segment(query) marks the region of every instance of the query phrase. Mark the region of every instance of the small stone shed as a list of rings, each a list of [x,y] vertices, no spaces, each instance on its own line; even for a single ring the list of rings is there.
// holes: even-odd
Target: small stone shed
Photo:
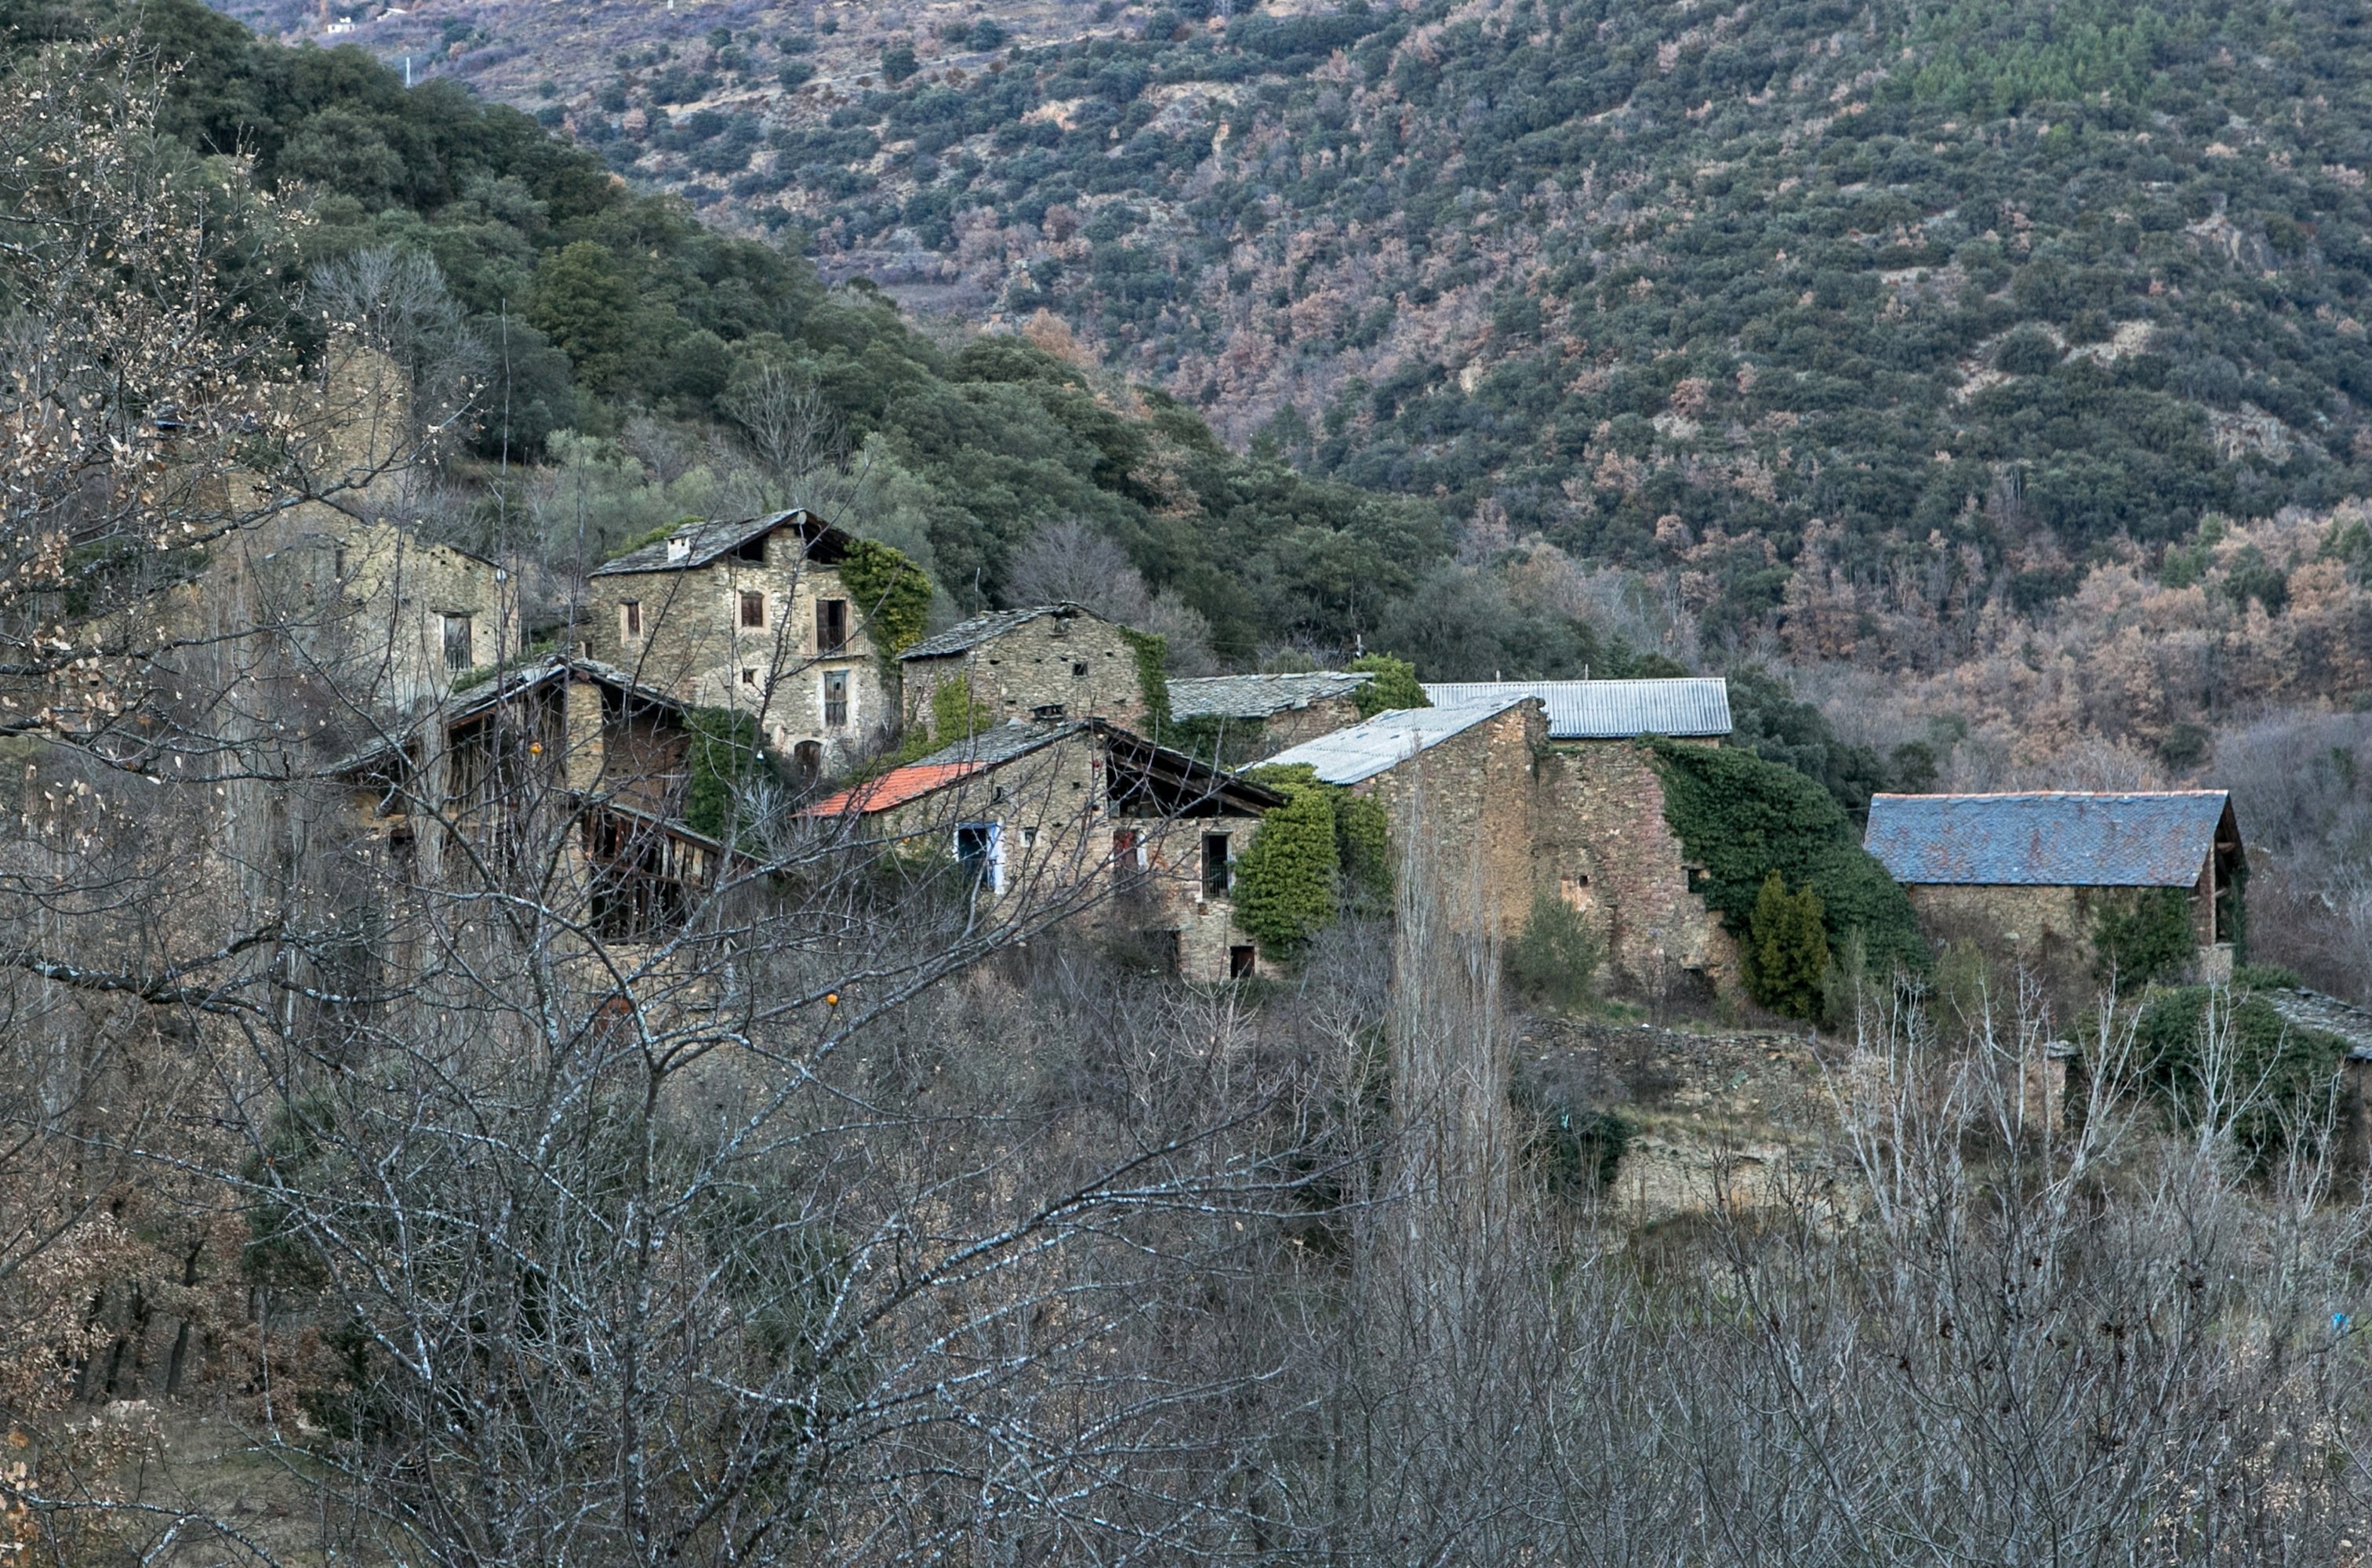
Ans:
[[[1262,813],[1284,803],[1277,794],[1098,718],[1001,724],[815,804],[804,814],[820,831],[844,835],[855,848],[944,854],[1001,921],[1026,923],[1050,915],[1075,920],[1106,937],[1144,946],[1156,962],[1186,979],[1208,983],[1249,975],[1257,962],[1252,942],[1233,925],[1233,867]]]
[[[1451,884],[1445,889],[1454,906],[1468,896],[1458,881],[1471,875],[1481,917],[1503,935],[1519,932],[1529,914],[1535,879],[1536,763],[1547,748],[1546,726],[1538,700],[1521,692],[1449,706],[1394,710],[1275,754],[1262,766],[1310,766],[1318,779],[1382,802],[1396,855],[1417,839]]]
[[[786,755],[806,779],[839,772],[888,741],[897,729],[898,712],[888,670],[871,637],[865,613],[837,570],[854,539],[820,517],[801,508],[753,519],[689,522],[667,538],[608,561],[589,574],[582,652],[690,706],[730,709],[757,717],[768,744]]]
[[[1584,916],[1603,941],[1616,982],[1632,991],[1656,996],[1693,995],[1702,1001],[1737,986],[1740,977],[1737,945],[1698,891],[1699,873],[1665,818],[1662,783],[1642,738],[1658,736],[1694,744],[1718,745],[1732,730],[1727,682],[1715,677],[1648,679],[1428,683],[1425,689],[1436,703],[1532,698],[1541,705],[1548,743],[1535,763],[1534,805],[1529,834],[1534,889],[1550,892]]]
[[[2060,995],[2081,995],[2091,982],[2097,923],[2110,901],[2146,889],[2177,889],[2187,893],[2202,978],[2228,979],[2240,924],[2244,848],[2227,792],[2200,791],[2122,794],[2056,792],[1947,796],[1878,795],[1872,800],[1864,845],[1904,888],[1928,937],[1939,946],[1961,941],[2035,972]]]
[[[1374,679],[1369,672],[1319,671],[1315,672],[1176,679],[1167,682],[1172,720],[1199,731],[1196,749],[1212,749],[1222,762],[1262,757],[1360,723],[1357,696]]]
[[[959,680],[967,682],[971,704],[993,726],[1011,720],[1049,723],[1094,718],[1136,732],[1146,728],[1147,704],[1135,645],[1122,628],[1075,603],[991,611],[924,639],[900,656],[904,723],[945,742],[960,738],[936,734],[935,701],[942,686]]]

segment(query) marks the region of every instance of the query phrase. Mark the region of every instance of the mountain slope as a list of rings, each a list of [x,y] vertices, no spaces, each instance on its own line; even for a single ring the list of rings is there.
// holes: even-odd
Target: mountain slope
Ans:
[[[770,90],[730,111],[667,105],[669,62],[616,71],[563,115],[619,167],[692,190],[717,216],[811,226],[820,263],[964,285],[1008,315],[1054,309],[1122,369],[1165,385],[1239,441],[1264,433],[1302,466],[1371,486],[1446,497],[1492,541],[1536,530],[1579,552],[1644,565],[1686,562],[1717,620],[1745,627],[1773,607],[1811,529],[1833,570],[1896,577],[1939,603],[1982,600],[2006,572],[2023,608],[2048,604],[2110,540],[2176,540],[2210,511],[2255,516],[2365,491],[2361,409],[2372,372],[2360,316],[2372,266],[2363,167],[2372,153],[2372,51],[2359,16],[2337,4],[1957,5],[1462,0],[1219,17],[1190,1],[1116,17],[1137,34],[985,54],[923,32],[915,75]]]

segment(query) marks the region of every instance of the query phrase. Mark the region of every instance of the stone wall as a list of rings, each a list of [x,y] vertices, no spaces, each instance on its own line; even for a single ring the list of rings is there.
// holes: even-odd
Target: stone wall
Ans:
[[[1738,946],[1700,894],[1692,889],[1685,849],[1665,818],[1662,785],[1646,748],[1634,740],[1562,744],[1541,758],[1534,843],[1537,883],[1587,917],[1605,943],[1614,980],[1624,988],[1663,996],[1677,987],[1710,987],[1717,993],[1734,993],[1741,983]]]
[[[1490,929],[1506,937],[1521,931],[1529,913],[1533,891],[1534,759],[1546,749],[1545,722],[1536,703],[1526,703],[1475,726],[1351,788],[1383,803],[1395,855],[1421,839],[1421,853],[1431,859],[1454,910],[1471,899]]]
[[[1205,891],[1205,835],[1226,835],[1229,862],[1241,855],[1258,821],[1250,816],[1169,819],[1122,816],[1110,810],[1101,738],[1082,731],[869,820],[863,826],[866,836],[901,841],[913,850],[952,855],[958,830],[969,825],[994,825],[994,867],[984,894],[998,919],[1020,921],[1038,910],[1075,910],[1074,927],[1116,942],[1172,948],[1179,974],[1191,981],[1213,982],[1228,979],[1234,949],[1251,945],[1234,926],[1231,897]]]
[[[1099,717],[1131,731],[1144,733],[1148,718],[1135,650],[1119,627],[1087,613],[1041,615],[955,655],[902,660],[903,705],[909,725],[931,726],[933,697],[941,682],[968,677],[974,703],[984,706],[989,726],[1014,719]]]
[[[796,529],[785,528],[764,540],[762,561],[743,560],[735,552],[698,568],[596,575],[588,583],[586,620],[581,633],[585,653],[691,706],[729,709],[757,717],[768,744],[815,775],[838,774],[894,738],[898,716],[892,684],[837,570],[809,560]],[[845,641],[838,647],[822,646],[817,612],[820,602],[844,605]],[[743,626],[743,594],[762,595],[761,625]],[[835,711],[833,692],[844,693],[844,711]]]
[[[1305,707],[1283,709],[1260,721],[1246,721],[1245,728],[1259,727],[1262,744],[1268,749],[1262,755],[1273,755],[1361,722],[1355,697],[1348,695],[1314,700]]]

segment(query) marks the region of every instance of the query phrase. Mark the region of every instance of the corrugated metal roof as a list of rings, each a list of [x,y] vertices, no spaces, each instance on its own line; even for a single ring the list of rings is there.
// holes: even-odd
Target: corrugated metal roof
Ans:
[[[1973,796],[1877,796],[1872,800],[1864,844],[1898,882],[1912,885],[2190,887],[2197,882],[2229,801],[2226,791],[2195,791],[2146,794],[2035,793]]]
[[[1535,696],[1543,703],[1552,739],[1611,739],[1653,735],[1679,738],[1725,737],[1733,731],[1726,680],[1717,677],[1613,680],[1427,682],[1423,689],[1437,705],[1483,700],[1504,693]]]
[[[1349,695],[1374,679],[1370,672],[1319,672],[1176,679],[1168,681],[1171,714],[1177,718],[1217,717],[1263,719],[1280,712],[1305,708],[1314,702]]]
[[[1100,618],[1078,605],[1064,603],[992,611],[972,618],[922,641],[900,656],[902,661],[955,656],[1045,616]]]
[[[1269,759],[1256,766],[1310,765],[1320,781],[1340,785],[1353,784],[1378,774],[1532,698],[1529,693],[1517,692],[1502,697],[1460,704],[1389,711],[1357,725],[1302,744]]]
[[[811,556],[823,564],[838,559],[849,537],[821,518],[801,508],[753,519],[693,521],[680,527],[668,538],[626,552],[595,568],[589,575],[602,575],[690,570],[703,566],[749,541],[786,527],[797,527]]]

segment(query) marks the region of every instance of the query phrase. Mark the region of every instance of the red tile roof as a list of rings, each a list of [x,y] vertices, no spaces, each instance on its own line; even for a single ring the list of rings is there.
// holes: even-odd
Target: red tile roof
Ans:
[[[820,818],[848,814],[864,815],[892,809],[982,770],[980,764],[969,762],[908,764],[850,790],[839,792],[808,807],[806,814]]]

